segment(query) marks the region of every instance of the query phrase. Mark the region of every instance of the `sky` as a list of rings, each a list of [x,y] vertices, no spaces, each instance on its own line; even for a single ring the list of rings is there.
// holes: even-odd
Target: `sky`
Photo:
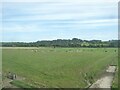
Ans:
[[[118,37],[118,28],[117,24],[118,20],[117,21],[118,15],[118,0],[5,0],[1,2],[2,6],[0,8],[2,11],[2,29],[2,37],[2,41],[7,42],[32,42],[40,40],[45,40],[64,39],[68,39],[77,38],[81,39],[90,40],[97,39],[107,41],[105,40],[110,40],[117,39]]]

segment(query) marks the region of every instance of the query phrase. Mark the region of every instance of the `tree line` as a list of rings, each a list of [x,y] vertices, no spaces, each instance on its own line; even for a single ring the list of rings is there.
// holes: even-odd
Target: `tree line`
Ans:
[[[119,41],[117,40],[111,40],[107,41],[97,40],[83,40],[76,38],[72,38],[74,39],[64,39],[50,40],[45,40],[34,42],[1,42],[1,46],[4,47],[55,47],[53,48],[58,47],[93,47],[91,48],[98,47],[96,48],[101,47],[118,47],[119,43],[118,45]]]

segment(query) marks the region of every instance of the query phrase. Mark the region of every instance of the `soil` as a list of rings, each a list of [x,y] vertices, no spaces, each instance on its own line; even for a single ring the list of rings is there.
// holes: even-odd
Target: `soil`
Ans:
[[[104,75],[94,83],[92,84],[90,88],[106,88],[110,89],[112,84],[113,79],[114,79],[116,68],[116,66],[109,66]]]
[[[5,88],[20,88],[15,86],[13,85],[9,83],[13,81],[13,80],[8,78],[5,76],[4,80],[2,82],[2,87]],[[25,78],[18,76],[17,77],[15,80],[19,80],[20,81],[25,80]]]

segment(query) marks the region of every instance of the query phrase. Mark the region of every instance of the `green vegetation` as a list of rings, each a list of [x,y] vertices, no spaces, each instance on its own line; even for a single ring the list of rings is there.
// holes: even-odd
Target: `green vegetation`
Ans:
[[[115,77],[113,83],[112,88],[118,88],[118,70],[117,73],[116,72]]]
[[[15,80],[9,83],[11,83],[11,84],[16,86],[20,88],[35,88],[21,81]]]
[[[3,72],[5,73],[12,72],[17,74],[17,75],[25,78],[26,79],[22,81],[22,83],[27,83],[27,85],[37,87],[66,87],[73,87],[77,88],[81,87],[82,88],[87,86],[88,85],[87,81],[88,82],[92,83],[93,82],[103,73],[107,66],[108,66],[114,62],[114,64],[117,64],[117,49],[115,48],[49,48],[45,47],[47,48],[40,48],[30,49],[26,48],[18,49],[7,48],[6,50],[4,47],[3,52]],[[21,83],[21,82],[15,81],[15,84],[23,86],[24,85],[18,84]]]
[[[68,39],[69,40],[65,39],[60,39],[48,41],[48,40],[33,42],[26,43],[24,42],[2,42],[2,46],[5,47],[55,47],[53,48],[58,47],[89,47],[93,48],[104,47],[118,47],[118,40],[111,40],[107,41],[95,40],[88,40],[90,41],[86,40],[82,40],[77,38],[73,38],[72,40]]]

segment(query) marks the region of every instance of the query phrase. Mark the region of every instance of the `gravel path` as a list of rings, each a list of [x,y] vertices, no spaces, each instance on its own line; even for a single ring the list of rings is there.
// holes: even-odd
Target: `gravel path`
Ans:
[[[109,66],[107,70],[106,71],[105,75],[96,81],[90,88],[109,88],[110,90],[114,76],[115,70],[116,70],[116,66]]]

